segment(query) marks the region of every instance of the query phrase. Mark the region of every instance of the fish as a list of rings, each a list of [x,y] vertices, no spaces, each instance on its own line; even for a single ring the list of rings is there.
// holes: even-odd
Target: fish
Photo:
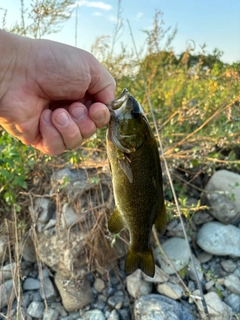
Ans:
[[[140,269],[147,275],[153,278],[155,273],[155,264],[150,239],[153,225],[155,225],[161,236],[164,232],[166,227],[166,210],[164,200],[162,174],[160,159],[157,143],[148,121],[139,102],[129,93],[125,88],[120,95],[108,105],[110,112],[110,120],[107,131],[106,138],[106,149],[112,178],[115,207],[111,216],[108,222],[108,228],[111,233],[116,234],[120,233],[122,229],[127,228],[130,236],[130,241],[125,263],[125,272],[127,276],[133,273],[135,270]]]

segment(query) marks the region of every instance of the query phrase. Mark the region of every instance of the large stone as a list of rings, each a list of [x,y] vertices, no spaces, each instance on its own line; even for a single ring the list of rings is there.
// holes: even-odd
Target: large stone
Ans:
[[[226,170],[220,170],[215,172],[209,181],[202,196],[202,200],[210,207],[209,212],[218,220],[224,223],[230,223],[234,221],[239,217],[240,213],[240,175]]]
[[[70,312],[73,311],[80,309],[92,302],[93,298],[92,291],[90,285],[90,283],[86,277],[81,279],[71,279],[65,278],[61,275],[58,272],[55,277],[55,283],[58,289],[62,299],[62,303],[63,303],[65,309]]]
[[[167,240],[162,244],[162,248],[166,255],[177,271],[179,271],[185,267],[189,262],[190,255],[189,253],[188,246],[185,239],[176,237]],[[174,274],[175,270],[170,266],[166,258],[162,255],[158,257],[162,270],[168,274]]]
[[[205,251],[210,253],[214,255],[222,255],[220,256],[230,255],[236,257],[240,257],[240,229],[232,225],[225,225],[219,222],[210,222],[203,225],[198,232],[197,237],[197,244]]]
[[[182,304],[171,299],[157,294],[152,294],[140,297],[135,303],[134,310],[135,320],[171,320],[195,320],[195,318],[190,312],[187,307]]]
[[[140,296],[149,294],[152,290],[152,286],[153,286],[152,282],[148,282],[144,280],[143,279],[142,271],[138,269],[139,270],[137,270],[126,278],[127,288],[129,294],[135,298],[140,297]]]
[[[63,205],[63,214],[56,217],[56,226],[45,231],[46,226],[41,229],[41,233],[38,229],[36,243],[37,247],[37,251],[41,260],[47,265],[63,276],[64,278],[81,277],[98,268],[104,270],[110,268],[116,259],[122,257],[126,252],[126,244],[120,238],[116,238],[114,244],[112,243],[113,239],[108,230],[106,222],[114,206],[110,177],[104,173],[102,168],[89,168],[76,170],[65,169],[58,171],[52,176],[53,192],[61,189],[62,194],[68,197],[68,202]],[[125,236],[123,231],[122,236]]]

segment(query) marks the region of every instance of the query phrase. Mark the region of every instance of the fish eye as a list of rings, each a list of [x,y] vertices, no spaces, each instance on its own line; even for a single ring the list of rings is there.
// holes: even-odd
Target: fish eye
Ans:
[[[131,113],[132,117],[136,119],[139,118],[140,113],[137,111],[137,112],[134,110],[132,110]]]

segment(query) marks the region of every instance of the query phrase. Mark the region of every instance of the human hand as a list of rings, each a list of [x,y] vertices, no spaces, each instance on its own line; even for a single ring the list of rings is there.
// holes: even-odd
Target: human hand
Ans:
[[[88,52],[66,45],[46,40],[34,40],[10,34],[0,30],[0,40],[1,44],[0,53],[0,124],[11,134],[19,139],[25,144],[31,145],[46,154],[57,155],[63,152],[65,148],[74,149],[80,146],[83,139],[91,136],[97,129],[107,124],[110,118],[109,109],[105,106],[114,99],[115,81],[105,68]]]

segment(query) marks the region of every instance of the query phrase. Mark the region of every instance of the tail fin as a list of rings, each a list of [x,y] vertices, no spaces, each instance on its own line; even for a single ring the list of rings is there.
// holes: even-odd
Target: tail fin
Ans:
[[[155,264],[152,252],[152,250],[141,252],[136,252],[130,249],[129,250],[126,259],[125,267],[125,271],[127,275],[129,275],[139,268],[140,269],[148,276],[153,278],[155,273]]]

